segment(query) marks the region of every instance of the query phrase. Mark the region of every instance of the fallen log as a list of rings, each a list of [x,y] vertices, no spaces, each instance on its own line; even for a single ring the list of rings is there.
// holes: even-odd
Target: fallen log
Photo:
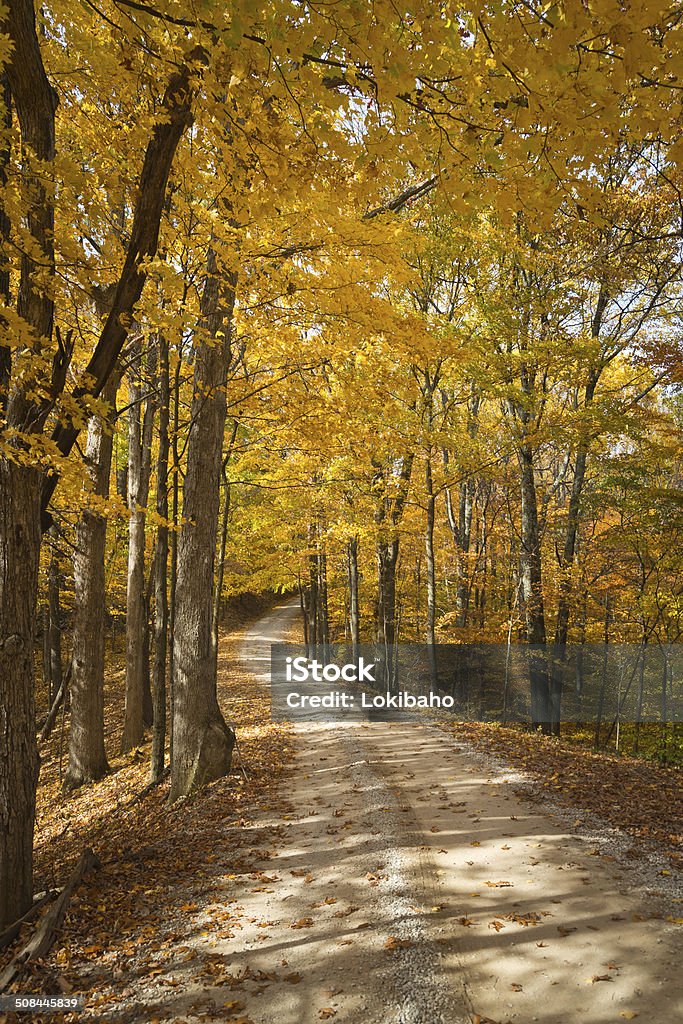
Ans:
[[[44,906],[59,894],[53,890],[48,890],[38,899],[34,903],[30,910],[20,918],[6,928],[0,935],[0,949],[3,949],[14,941],[19,934],[22,927],[34,919],[38,913]]]
[[[0,993],[4,993],[21,975],[29,962],[45,956],[55,943],[70,900],[86,873],[101,866],[100,861],[91,849],[87,848],[81,856],[59,897],[44,915],[34,933],[22,950],[13,958],[0,977]]]

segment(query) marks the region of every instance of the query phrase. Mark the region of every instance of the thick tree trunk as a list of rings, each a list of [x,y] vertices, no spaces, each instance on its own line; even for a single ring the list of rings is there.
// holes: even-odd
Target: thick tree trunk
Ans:
[[[18,441],[18,459],[0,459],[0,928],[21,916],[32,904],[32,845],[38,765],[35,731],[34,686],[34,644],[40,547],[40,492],[44,477],[24,462],[31,463]],[[36,352],[51,343],[54,307],[50,285],[54,269],[54,211],[48,172],[55,155],[55,121],[56,95],[45,74],[36,33],[32,0],[12,0],[3,18],[2,30],[9,36],[13,47],[7,64],[3,98],[14,102],[21,132],[23,176],[29,201],[25,221],[31,243],[22,246],[17,312],[32,331]],[[0,357],[0,382],[8,427],[21,432],[40,433],[52,405],[48,387],[45,399],[32,399],[30,387],[11,387],[11,351],[4,347]],[[67,365],[55,356],[52,386],[62,387]],[[10,291],[6,267],[1,267],[0,289]],[[4,232],[10,229],[5,216],[0,228]]]
[[[100,512],[85,508],[77,525],[74,565],[75,608],[71,690],[71,715],[68,767],[63,788],[68,791],[103,777],[109,769],[104,744],[105,610],[106,606],[105,576],[106,517]],[[85,456],[94,496],[108,497],[113,445],[111,432],[113,419],[110,414],[108,423],[97,417],[92,417],[89,425]],[[108,384],[103,394],[111,409],[115,403],[117,384],[113,379]]]
[[[7,182],[7,171],[10,160],[10,144],[12,124],[12,100],[7,73],[1,73],[0,78],[1,127],[0,144],[0,299],[8,308],[11,304],[11,266],[8,254],[11,234],[11,223],[4,204],[5,189]],[[4,342],[7,329],[7,320],[0,315],[0,415],[4,417],[7,404],[11,370],[12,354],[11,347]]]
[[[234,278],[224,284],[211,250],[207,262],[207,274],[202,301],[203,324],[211,342],[199,342],[196,351],[192,418],[187,450],[187,467],[183,495],[183,522],[179,543],[174,636],[174,751],[171,780],[171,800],[226,774],[230,768],[234,734],[224,721],[218,703],[216,689],[216,669],[212,633],[212,605],[220,489],[221,460],[227,407],[225,385],[231,350],[230,341],[235,282]]]
[[[156,511],[161,520],[157,529],[155,556],[155,587],[153,695],[153,723],[150,771],[150,782],[159,781],[163,776],[166,732],[166,683],[168,636],[168,601],[167,578],[169,545],[166,521],[168,517],[169,406],[170,402],[169,359],[168,343],[164,337],[159,338],[159,447],[157,461]]]
[[[34,630],[40,544],[40,494],[42,477],[34,470],[3,459],[0,463],[0,928],[11,923],[30,908],[32,896],[32,847],[38,763],[35,729],[34,686]]]

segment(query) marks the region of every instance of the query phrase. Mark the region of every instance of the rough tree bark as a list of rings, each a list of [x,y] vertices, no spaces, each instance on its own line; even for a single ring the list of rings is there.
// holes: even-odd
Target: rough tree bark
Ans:
[[[103,777],[109,771],[104,742],[105,609],[106,605],[105,576],[106,516],[96,508],[82,511],[77,527],[74,566],[75,605],[71,689],[71,712],[68,765],[63,788],[68,791]],[[94,496],[108,498],[113,445],[112,426],[117,380],[111,379],[102,394],[109,405],[110,413],[106,421],[101,416],[93,416],[89,423],[85,457]]]
[[[179,541],[173,641],[174,653],[174,690],[173,755],[170,796],[173,800],[227,773],[230,767],[235,735],[224,720],[218,705],[212,631],[212,606],[220,489],[222,450],[227,408],[225,385],[230,360],[232,315],[234,304],[235,274],[219,271],[214,251],[210,249],[207,260],[207,271],[202,300],[203,329],[209,339],[197,342],[190,433],[187,448],[187,468],[183,493],[183,522]]]
[[[38,765],[35,725],[33,648],[34,643],[40,545],[40,508],[41,474],[22,460],[21,445],[17,441],[18,459],[0,459],[0,715],[0,927],[23,915],[32,903],[32,845]],[[26,225],[33,244],[25,248],[21,258],[17,311],[33,334],[36,349],[50,345],[53,325],[53,302],[49,290],[38,284],[54,274],[54,211],[46,176],[35,169],[35,159],[49,167],[55,156],[55,125],[56,95],[46,76],[37,38],[32,0],[12,0],[2,26],[14,45],[6,70],[5,99],[12,98],[20,125],[22,148],[22,171],[27,197]],[[9,428],[31,434],[41,431],[51,406],[49,400],[34,401],[22,387],[11,388],[11,349],[3,347],[0,369],[6,397],[6,417]],[[53,366],[53,387],[63,386],[62,367],[58,359]],[[9,291],[9,280],[0,283]]]

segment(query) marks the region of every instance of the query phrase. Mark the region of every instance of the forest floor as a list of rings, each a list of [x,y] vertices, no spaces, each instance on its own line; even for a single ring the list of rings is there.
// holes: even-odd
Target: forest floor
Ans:
[[[327,1019],[352,1024],[584,1024],[620,1024],[621,1020],[673,1021],[683,1002],[683,983],[678,962],[683,893],[675,862],[680,836],[680,776],[675,771],[590,754],[501,730],[415,723],[282,726],[268,722],[269,643],[295,636],[297,608],[282,604],[241,633],[225,637],[221,649],[222,698],[236,724],[247,778],[238,770],[193,800],[166,807],[164,786],[131,805],[146,780],[146,751],[112,762],[116,772],[78,797],[59,798],[53,761],[47,757],[39,823],[38,885],[63,880],[66,863],[91,844],[105,864],[80,890],[67,919],[63,943],[21,986],[25,992],[73,990],[87,999],[78,1021],[145,1022],[229,1021],[236,1024],[308,1024]]]

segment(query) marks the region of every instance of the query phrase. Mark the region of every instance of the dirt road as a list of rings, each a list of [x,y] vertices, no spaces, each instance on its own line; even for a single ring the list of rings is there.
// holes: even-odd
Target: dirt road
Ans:
[[[259,994],[249,995],[243,1012],[256,1024],[305,1024],[326,1018],[356,1024],[450,1024],[471,1020],[551,1024],[613,1024],[636,1018],[660,1024],[677,1020],[683,1006],[683,981],[676,956],[680,929],[665,920],[646,888],[657,885],[656,868],[605,852],[593,835],[578,835],[563,815],[515,795],[518,779],[429,724],[372,724],[296,726],[297,755],[290,774],[292,817],[286,821],[282,846],[263,865],[263,884],[241,904],[243,928],[229,948],[231,966],[271,976]],[[270,613],[246,634],[241,653],[247,666],[269,682],[269,644],[284,637],[296,619],[296,607],[283,605]]]

